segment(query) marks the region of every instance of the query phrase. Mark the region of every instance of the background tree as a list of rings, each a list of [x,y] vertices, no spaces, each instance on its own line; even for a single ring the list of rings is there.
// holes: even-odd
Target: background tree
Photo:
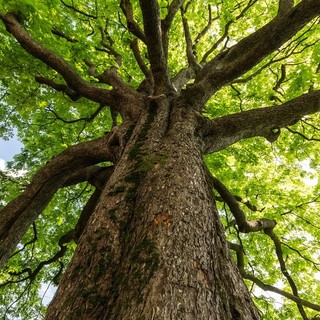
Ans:
[[[1,82],[0,135],[6,139],[16,127],[25,148],[1,175],[0,256],[2,265],[0,307],[3,318],[39,319],[46,313],[46,319],[316,319],[320,313],[319,298],[319,214],[318,154],[320,97],[319,86],[319,26],[320,2],[316,0],[217,1],[151,0],[91,1],[71,0],[24,1],[1,1]],[[42,296],[43,288],[48,284],[59,287],[47,311]]]

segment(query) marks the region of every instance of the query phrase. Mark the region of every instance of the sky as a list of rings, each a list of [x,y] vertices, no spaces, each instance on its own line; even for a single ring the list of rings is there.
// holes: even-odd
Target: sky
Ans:
[[[4,170],[6,162],[10,161],[12,160],[14,155],[20,153],[22,146],[22,144],[18,141],[16,136],[11,139],[7,141],[0,139],[0,170]]]

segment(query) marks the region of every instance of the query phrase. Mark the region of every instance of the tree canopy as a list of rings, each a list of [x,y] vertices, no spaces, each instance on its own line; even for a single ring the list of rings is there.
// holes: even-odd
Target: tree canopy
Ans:
[[[0,175],[0,209],[5,209],[29,184],[47,163],[60,165],[68,155],[66,150],[81,150],[82,154],[75,160],[86,162],[86,151],[81,143],[97,141],[86,148],[101,148],[109,139],[108,132],[137,117],[138,110],[122,108],[117,99],[124,93],[121,105],[129,105],[140,97],[137,92],[159,97],[166,86],[173,95],[180,93],[202,118],[203,146],[206,164],[213,174],[212,183],[220,216],[233,256],[257,306],[265,319],[320,319],[320,216],[319,153],[320,131],[320,52],[319,25],[320,3],[315,0],[292,1],[288,0],[212,0],[106,1],[63,0],[23,1],[1,0],[0,5],[0,49],[0,138],[9,139],[16,128],[24,148]],[[56,190],[44,189],[52,193],[38,218],[33,222],[0,274],[0,315],[5,319],[41,319],[45,313],[47,301],[43,298],[48,287],[56,287],[77,246],[70,234],[94,191],[90,177],[100,167],[88,167],[60,183],[51,179],[50,186],[57,184]],[[104,164],[106,150],[102,150],[95,163]],[[154,92],[148,92],[150,82],[157,84]],[[155,26],[160,16],[161,33]],[[159,12],[151,7],[159,4]],[[223,124],[230,120],[228,130]],[[220,145],[211,142],[220,139]]]

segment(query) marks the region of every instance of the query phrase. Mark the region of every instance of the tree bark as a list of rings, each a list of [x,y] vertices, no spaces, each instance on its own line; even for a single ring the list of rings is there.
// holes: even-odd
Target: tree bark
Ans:
[[[195,130],[197,120],[194,112],[175,106],[164,96],[149,99],[148,112],[140,118],[120,159],[80,240],[74,256],[55,296],[49,307],[46,319],[220,319],[260,319],[260,315],[251,301],[248,291],[230,255],[223,230],[215,205]]]

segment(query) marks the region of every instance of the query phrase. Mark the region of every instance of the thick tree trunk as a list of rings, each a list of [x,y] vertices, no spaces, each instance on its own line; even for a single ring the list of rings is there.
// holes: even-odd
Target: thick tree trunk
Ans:
[[[251,300],[246,287],[228,251],[223,228],[220,222],[209,185],[206,171],[195,133],[195,117],[182,108],[171,109],[167,100],[161,98],[150,102],[150,110],[136,125],[113,175],[105,187],[100,200],[80,240],[74,257],[49,308],[46,319],[147,319],[207,319],[261,319]]]

